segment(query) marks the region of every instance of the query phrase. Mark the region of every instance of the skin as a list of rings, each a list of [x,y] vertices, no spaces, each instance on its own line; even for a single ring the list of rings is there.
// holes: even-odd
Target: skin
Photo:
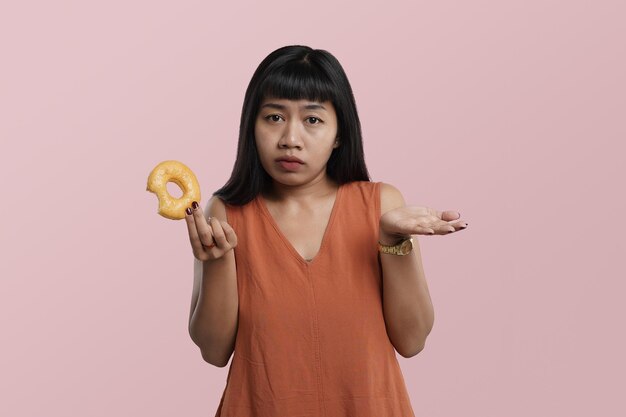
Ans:
[[[273,198],[279,200],[295,200],[303,202],[310,199],[311,195],[327,193],[336,189],[337,185],[326,175],[326,164],[333,150],[339,146],[337,135],[338,130],[336,113],[332,102],[328,101],[319,103],[306,100],[270,99],[262,100],[255,124],[255,140],[261,163],[273,179]],[[275,164],[275,158],[286,154],[295,156],[304,161],[305,165],[297,172],[286,171]],[[307,105],[323,106],[325,108],[305,109]],[[278,110],[275,105],[285,107]]]
[[[312,260],[319,250],[339,185],[326,175],[326,164],[333,150],[341,145],[337,135],[338,130],[336,113],[332,101],[314,102],[307,100],[292,100],[267,98],[261,102],[260,109],[255,122],[255,140],[261,163],[264,168],[273,179],[273,186],[270,192],[262,196],[267,207],[283,233],[305,260]],[[292,172],[285,170],[274,159],[285,155],[296,156],[304,162],[298,171]],[[306,108],[307,105],[320,105],[324,108]]]
[[[255,122],[255,140],[261,163],[273,180],[271,190],[261,197],[284,235],[304,259],[311,260],[318,253],[336,196],[338,185],[326,175],[326,164],[333,150],[340,146],[335,109],[331,102],[313,103],[306,100],[297,101],[270,98],[263,101]],[[186,218],[191,244],[194,252],[194,290],[190,315],[190,333],[207,362],[224,367],[232,353],[236,335],[238,302],[236,280],[236,268],[232,250],[237,244],[236,234],[226,220],[225,207],[219,198],[212,197],[209,201],[204,214],[199,206],[190,210]],[[379,254],[383,273],[383,307],[387,333],[397,351],[404,357],[412,357],[424,348],[426,339],[433,326],[434,312],[424,273],[418,240],[414,239],[412,252],[405,256]],[[390,245],[413,235],[448,235],[468,227],[457,211],[439,211],[425,206],[407,206],[400,191],[390,184],[381,183],[381,217],[379,221],[379,243]],[[276,158],[284,155],[296,156],[305,162],[296,172],[286,171],[275,162]],[[324,108],[308,109],[303,106],[320,103]],[[281,107],[264,106],[272,103]]]

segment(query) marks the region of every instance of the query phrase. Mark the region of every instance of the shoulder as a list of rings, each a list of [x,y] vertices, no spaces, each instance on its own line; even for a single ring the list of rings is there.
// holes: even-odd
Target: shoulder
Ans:
[[[399,189],[392,185],[384,182],[379,182],[380,192],[380,199],[381,215],[391,210],[396,208],[405,206],[406,204],[402,194]]]
[[[207,202],[204,209],[204,213],[206,218],[211,217],[215,217],[222,221],[227,222],[226,207],[224,201],[214,194]]]
[[[391,184],[383,182],[363,181],[353,181],[347,185],[357,188],[365,201],[369,201],[373,197],[379,198],[379,203],[381,216],[388,211],[396,208],[405,206],[406,204],[402,194],[399,189]],[[378,187],[380,196],[377,195],[376,191]]]

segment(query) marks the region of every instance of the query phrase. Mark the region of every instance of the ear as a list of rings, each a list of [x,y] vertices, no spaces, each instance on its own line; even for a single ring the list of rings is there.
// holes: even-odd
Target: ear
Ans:
[[[339,147],[340,144],[339,137],[337,137],[334,144],[333,148],[335,148]]]

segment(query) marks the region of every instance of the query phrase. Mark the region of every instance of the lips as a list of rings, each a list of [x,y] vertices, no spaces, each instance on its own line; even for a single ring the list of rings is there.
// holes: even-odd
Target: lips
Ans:
[[[284,156],[276,159],[276,161],[280,162],[281,161],[293,162],[297,162],[301,164],[305,163],[304,162],[298,158],[294,156]]]

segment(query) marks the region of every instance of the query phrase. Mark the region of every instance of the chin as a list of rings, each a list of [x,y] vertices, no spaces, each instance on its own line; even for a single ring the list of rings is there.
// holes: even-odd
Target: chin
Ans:
[[[273,180],[278,183],[288,186],[294,186],[303,184],[306,181],[300,180],[302,179],[291,178],[287,176],[282,176],[278,175],[280,176],[272,176]]]

